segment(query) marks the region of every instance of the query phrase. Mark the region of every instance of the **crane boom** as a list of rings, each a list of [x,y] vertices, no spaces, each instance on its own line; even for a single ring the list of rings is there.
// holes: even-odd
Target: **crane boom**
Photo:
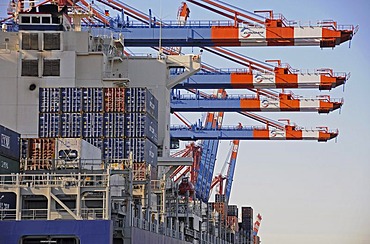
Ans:
[[[228,203],[231,195],[232,186],[234,175],[236,164],[237,157],[239,149],[239,140],[233,140],[233,146],[227,173],[226,177],[225,190],[225,197],[226,203]]]

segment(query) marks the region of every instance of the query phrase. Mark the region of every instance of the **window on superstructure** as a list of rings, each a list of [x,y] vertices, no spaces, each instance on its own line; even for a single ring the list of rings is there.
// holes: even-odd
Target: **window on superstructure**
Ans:
[[[58,59],[44,59],[43,64],[43,76],[60,76],[60,60]]]
[[[21,75],[24,76],[38,76],[38,60],[22,60],[22,64]]]
[[[22,49],[25,50],[38,50],[38,33],[22,33]]]
[[[44,50],[60,50],[60,33],[44,33]]]
[[[29,16],[22,16],[21,18],[21,22],[22,24],[26,23],[30,23],[30,19],[31,20]]]
[[[36,16],[33,16],[32,19],[32,23],[40,23],[40,17]]]
[[[51,20],[50,17],[42,17],[42,23],[45,24],[50,24]]]

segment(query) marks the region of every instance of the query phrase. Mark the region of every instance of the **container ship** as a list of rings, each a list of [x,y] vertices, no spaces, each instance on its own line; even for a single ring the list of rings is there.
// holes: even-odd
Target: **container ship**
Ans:
[[[217,72],[202,64],[200,55],[179,55],[179,48],[159,48],[158,56],[134,56],[127,53],[125,46],[151,46],[157,37],[158,26],[165,25],[149,15],[147,26],[133,25],[122,19],[116,23],[105,15],[94,10],[84,11],[85,2],[56,1],[25,7],[23,1],[11,0],[9,7],[12,18],[2,20],[2,31],[0,35],[0,109],[1,115],[0,180],[0,244],[58,243],[62,244],[93,243],[159,243],[238,243],[259,244],[260,239],[257,233],[262,218],[259,214],[255,220],[252,207],[239,207],[228,203],[239,140],[329,140],[337,136],[337,132],[325,129],[307,131],[288,125],[271,129],[237,126],[231,129],[221,129],[222,113],[208,113],[206,122],[182,127],[171,127],[171,113],[187,108],[202,111],[228,111],[226,107],[217,101],[228,101],[225,89],[230,87],[269,88],[270,77],[260,79],[252,72],[231,74],[231,83],[209,81],[191,82]],[[283,86],[276,77],[274,87],[304,87],[328,90],[343,84],[348,77],[322,71],[310,80],[307,76],[294,74],[302,79],[298,82],[284,80]],[[214,163],[218,140],[233,139],[228,177],[213,177]],[[178,28],[163,28],[163,45],[202,46],[206,49],[212,42],[206,38],[194,39],[182,44],[165,37],[166,31],[181,31],[189,14],[188,6],[184,2],[179,11]],[[330,37],[315,41],[307,37],[306,44],[332,47],[350,39],[356,31],[352,29],[331,29],[336,39],[325,32]],[[301,109],[329,112],[340,107],[341,103],[325,98],[313,102],[301,102]],[[217,39],[219,31],[231,25],[212,27],[213,46],[236,46],[229,37]],[[267,109],[285,110],[268,100],[259,101],[259,95],[251,108],[242,108],[243,112]],[[197,105],[180,106],[195,99],[185,98],[175,88],[188,89],[189,95],[196,97]],[[292,77],[288,67],[278,67],[270,76]],[[179,140],[202,140],[203,146],[192,142],[179,151]],[[206,95],[193,88],[217,88],[216,96]],[[209,201],[210,189],[217,184],[221,185],[213,203]],[[273,101],[287,99],[294,105],[299,101],[284,93]],[[262,41],[267,45],[277,45],[275,38]],[[192,26],[205,33],[209,26]],[[244,42],[239,40],[239,44],[254,45],[258,40]],[[100,24],[85,22],[90,19],[98,19]],[[208,100],[217,105],[198,105]],[[230,73],[217,71],[220,76],[230,76]],[[277,19],[276,28],[285,27]],[[206,145],[216,151],[206,153]],[[153,35],[147,40],[147,31],[153,31]],[[130,29],[126,33],[116,29]],[[224,193],[222,183],[226,179]],[[248,76],[254,77],[250,83]],[[188,78],[201,73],[193,79]]]

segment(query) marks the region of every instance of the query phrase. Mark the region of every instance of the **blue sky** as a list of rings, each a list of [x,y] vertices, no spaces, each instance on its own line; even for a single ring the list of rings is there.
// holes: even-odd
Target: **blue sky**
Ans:
[[[339,128],[340,134],[338,140],[321,143],[312,141],[276,142],[246,141],[241,143],[237,163],[230,203],[242,206],[252,206],[263,218],[260,230],[260,235],[264,244],[304,244],[308,243],[345,244],[370,244],[370,168],[370,104],[369,99],[370,83],[368,79],[370,70],[370,50],[368,46],[370,35],[370,16],[368,12],[370,8],[370,1],[320,0],[303,1],[281,0],[249,1],[233,0],[226,2],[250,11],[272,9],[276,13],[282,13],[288,20],[312,21],[332,19],[341,24],[361,25],[359,31],[354,37],[350,49],[348,42],[333,49],[321,49],[317,47],[285,47],[232,48],[236,51],[259,60],[280,59],[295,68],[313,69],[318,68],[332,68],[336,71],[351,72],[351,77],[344,89],[338,88],[329,92],[314,90],[294,90],[294,93],[312,97],[318,95],[328,94],[332,97],[344,97],[345,102],[340,115],[338,111],[325,115],[312,113],[265,113],[261,115],[274,119],[289,118],[299,125],[307,127],[328,126],[333,129]],[[147,13],[150,7],[156,16],[168,20],[174,20],[181,0],[163,0],[143,1],[127,0],[126,3]],[[195,20],[222,19],[222,17],[190,4],[190,19]],[[220,68],[235,68],[240,66],[204,52],[202,60]],[[248,126],[255,123],[235,114],[226,114],[224,124],[229,125],[239,121]],[[228,141],[221,144],[216,172],[220,171],[228,150]],[[187,48],[186,53],[199,51],[196,49]]]

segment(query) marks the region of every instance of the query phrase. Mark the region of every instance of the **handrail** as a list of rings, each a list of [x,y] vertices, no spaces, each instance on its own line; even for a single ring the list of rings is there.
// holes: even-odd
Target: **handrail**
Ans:
[[[218,97],[214,97],[212,96],[208,97],[198,96],[191,94],[181,94],[179,95],[171,96],[172,100],[231,100],[252,99],[257,99],[262,100],[266,98],[268,96],[262,95],[240,94],[228,94],[226,98]],[[292,95],[292,100],[314,100],[332,102],[341,102],[344,100],[341,98],[331,98],[327,96],[305,97]],[[270,100],[274,100],[278,101],[279,100],[278,96],[277,98],[271,98],[269,95],[268,99]],[[281,93],[284,94],[286,93]]]
[[[317,68],[319,69],[291,69],[291,73],[293,74],[310,75],[326,75],[332,77],[344,77],[347,79],[349,78],[350,74],[349,72],[333,72],[333,70],[329,69]],[[249,69],[245,68],[218,68],[213,71],[204,71],[202,70],[193,75],[205,75],[224,74],[228,74],[237,73],[242,74],[251,73]],[[252,74],[273,74],[273,72],[263,71],[252,70]],[[282,64],[282,66],[284,65],[286,64]]]
[[[40,188],[57,187],[67,186],[95,187],[109,187],[109,174],[80,174],[82,173],[74,174],[75,173],[67,174],[57,174],[53,173],[35,174],[30,174],[18,173],[16,174],[9,174],[0,176],[0,187],[27,187],[36,186]]]
[[[190,129],[187,127],[180,125],[171,125],[170,128],[172,130],[182,130],[193,131],[197,130],[206,131],[217,131],[221,130],[230,131],[243,131],[260,130],[267,131],[265,130],[274,131],[286,131],[286,129],[271,128],[267,128],[263,126],[244,126],[241,128],[237,126],[223,126],[219,129],[220,128],[212,128],[210,129],[197,127],[196,125],[194,126]],[[294,131],[298,131],[317,132],[336,133],[339,131],[337,130],[330,130],[326,127],[318,127],[309,129],[304,127],[297,126],[293,126]]]

